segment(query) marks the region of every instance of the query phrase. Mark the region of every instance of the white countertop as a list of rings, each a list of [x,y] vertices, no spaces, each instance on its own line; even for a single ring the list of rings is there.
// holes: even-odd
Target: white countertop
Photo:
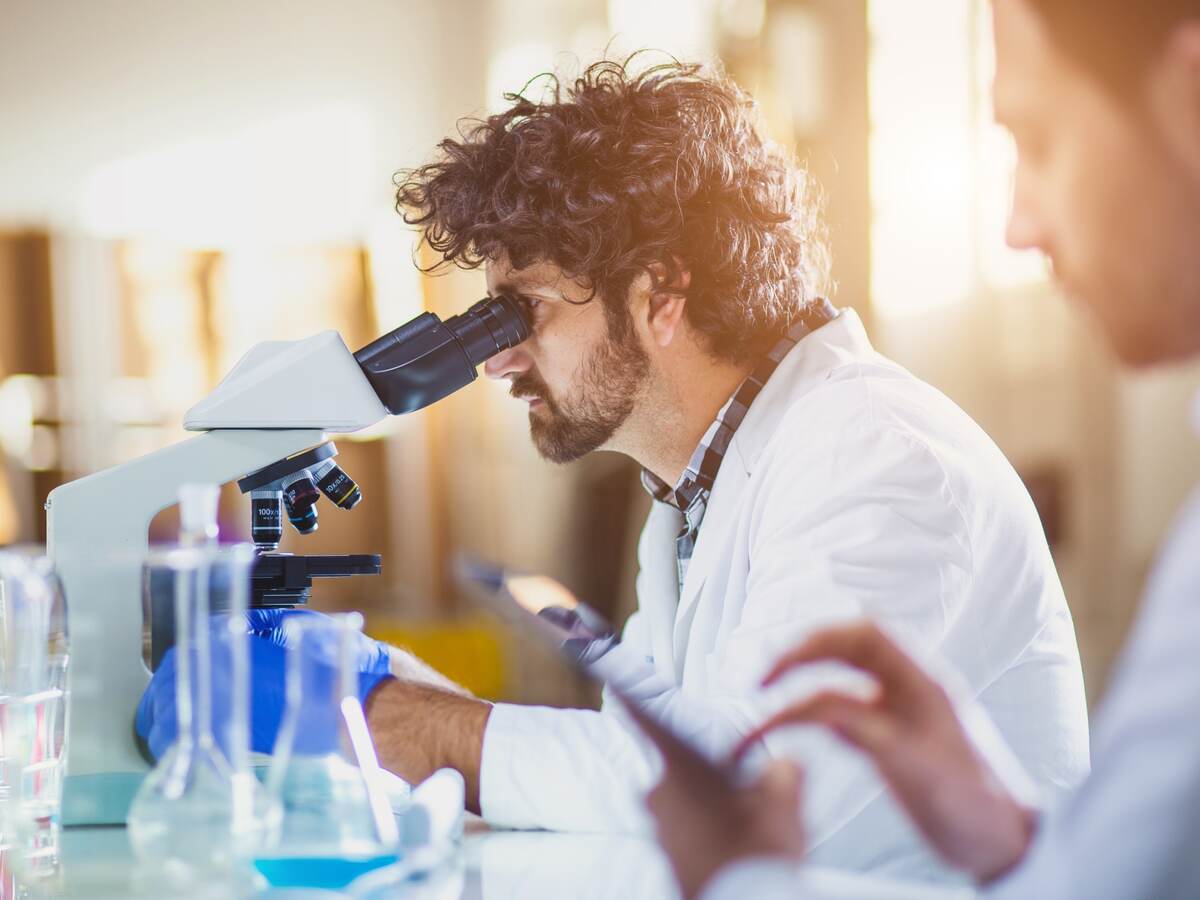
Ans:
[[[666,861],[653,842],[629,836],[493,831],[471,827],[456,858],[433,875],[388,892],[386,896],[412,900],[553,900],[568,898],[575,900],[670,900],[676,895]],[[60,873],[31,887],[29,898],[70,898],[76,900],[126,900],[207,895],[201,884],[190,894],[174,891],[139,875],[124,827],[75,827],[62,832]],[[824,870],[810,870],[804,896],[810,900],[925,900],[943,895],[929,886],[901,885]],[[255,896],[264,900],[315,900],[350,896],[332,891],[267,891]],[[947,891],[944,897],[963,898],[962,891]]]

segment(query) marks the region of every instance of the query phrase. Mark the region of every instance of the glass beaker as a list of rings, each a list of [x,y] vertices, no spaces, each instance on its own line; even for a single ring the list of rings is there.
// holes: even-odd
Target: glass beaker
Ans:
[[[398,833],[358,695],[353,651],[361,637],[362,617],[357,612],[328,616],[296,617],[287,621],[286,707],[266,784],[279,819],[271,824],[254,866],[275,887],[343,888],[363,873],[397,862],[399,849]]]
[[[210,545],[179,547],[151,554],[146,565],[161,583],[163,569],[173,582],[175,636],[172,659],[164,658],[163,665],[175,665],[176,738],[140,786],[127,817],[130,842],[142,865],[164,870],[170,879],[210,878],[215,874],[234,874],[249,855],[259,834],[264,793],[248,767],[248,712],[249,662],[247,656],[245,614],[251,566],[255,555],[252,545],[242,544],[220,548]],[[214,591],[221,590],[222,612],[212,613]]]
[[[69,654],[65,597],[50,561],[34,548],[0,551],[0,843],[18,875],[38,878],[57,871],[66,727],[66,697]]]

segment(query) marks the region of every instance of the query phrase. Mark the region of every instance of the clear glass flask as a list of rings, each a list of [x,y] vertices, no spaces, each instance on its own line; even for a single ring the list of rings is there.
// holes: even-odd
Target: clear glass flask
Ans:
[[[163,872],[170,881],[189,881],[197,876],[238,875],[261,831],[264,795],[249,767],[249,666],[245,620],[253,547],[247,543],[218,548],[214,543],[189,541],[184,545],[149,555],[147,567],[160,582],[164,571],[173,583],[175,638],[174,642],[176,738],[141,785],[127,819],[130,842],[141,864]],[[214,614],[214,598],[219,598],[220,611]]]
[[[362,625],[362,615],[350,613],[330,616],[296,617],[287,622],[286,708],[267,781],[268,792],[279,818],[270,824],[255,866],[273,887],[343,888],[362,874],[398,861],[399,837],[357,691],[357,674],[352,661]]]

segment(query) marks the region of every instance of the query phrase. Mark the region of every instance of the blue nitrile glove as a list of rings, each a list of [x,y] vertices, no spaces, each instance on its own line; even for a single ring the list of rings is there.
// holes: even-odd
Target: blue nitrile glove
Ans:
[[[321,614],[306,610],[278,610],[254,609],[247,614],[248,632],[247,642],[251,684],[250,711],[250,742],[252,751],[270,753],[274,748],[286,704],[285,683],[287,634],[283,624],[289,616],[317,616]],[[176,694],[177,648],[171,648],[164,656],[139,704],[135,719],[135,729],[157,760],[174,742],[177,733]],[[232,660],[228,644],[218,639],[224,624],[213,628],[212,653],[212,703],[214,732],[220,745],[225,746],[230,703],[230,679]],[[356,661],[359,672],[358,694],[361,703],[373,688],[390,675],[387,647],[363,636]],[[298,730],[296,750],[318,752],[312,742],[322,743],[334,726],[325,722],[314,732],[315,722],[302,719]],[[331,684],[336,664],[336,645],[315,650]]]
[[[285,648],[251,635],[246,638],[251,677],[250,718],[250,743],[253,751],[270,753],[273,748],[285,705]],[[135,718],[135,731],[146,743],[154,759],[160,758],[175,741],[177,733],[176,684],[178,648],[173,646],[163,657],[139,703]],[[211,700],[213,733],[218,743],[228,755],[228,726],[231,702],[232,653],[228,643],[220,639],[224,626],[214,624],[211,633]],[[192,678],[196,678],[196,659],[193,651]],[[198,695],[193,681],[193,699]],[[193,722],[197,716],[193,707]]]
[[[374,640],[361,633],[356,636],[353,667],[358,673],[358,694],[360,702],[365,703],[367,697],[378,684],[391,675],[389,650],[386,644]],[[286,626],[288,620],[298,620],[324,618],[323,614],[309,609],[287,608],[254,608],[246,612],[249,634],[262,638],[282,647],[290,646]],[[329,646],[320,648],[322,659],[329,666],[337,666],[339,648],[336,641],[331,641]]]

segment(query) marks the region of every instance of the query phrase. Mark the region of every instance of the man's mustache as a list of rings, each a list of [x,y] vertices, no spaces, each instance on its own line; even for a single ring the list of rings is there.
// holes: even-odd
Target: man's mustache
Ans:
[[[545,384],[538,376],[532,373],[525,373],[513,379],[510,385],[510,395],[517,398],[535,398],[546,401],[549,393]]]

